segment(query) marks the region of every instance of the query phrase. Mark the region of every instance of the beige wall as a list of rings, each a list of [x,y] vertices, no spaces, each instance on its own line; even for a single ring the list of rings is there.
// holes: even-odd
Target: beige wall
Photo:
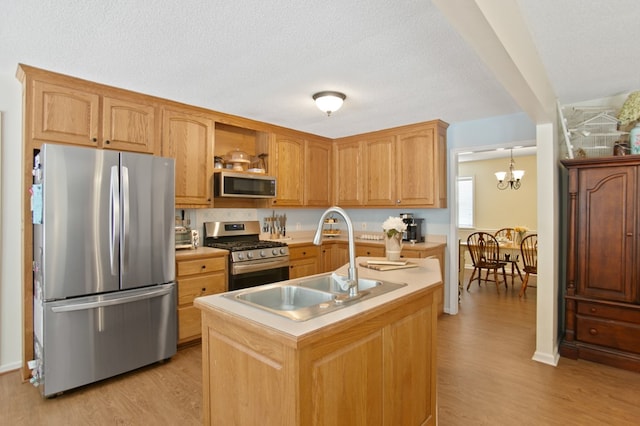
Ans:
[[[525,226],[531,230],[535,229],[537,222],[536,200],[537,196],[536,156],[526,156],[524,157],[514,157],[516,169],[525,170],[521,188],[517,190],[508,189],[500,191],[497,187],[497,182],[494,172],[499,171],[508,171],[509,159],[507,158],[479,161],[459,162],[458,176],[475,176],[475,224],[477,230],[495,230],[505,227]]]

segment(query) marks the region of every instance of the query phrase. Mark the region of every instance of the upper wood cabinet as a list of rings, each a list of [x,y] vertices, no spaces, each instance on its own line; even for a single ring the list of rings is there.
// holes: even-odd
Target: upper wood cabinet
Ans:
[[[332,147],[331,143],[324,141],[307,140],[305,147],[305,159],[304,164],[306,168],[305,174],[304,195],[304,206],[314,206],[325,207],[330,205],[332,200],[331,193],[332,171],[331,167],[332,161]]]
[[[102,143],[105,148],[146,153],[154,153],[158,133],[157,131],[156,108],[154,104],[104,96],[103,101]]]
[[[348,207],[421,207],[442,208],[446,206],[446,122],[434,121],[339,139],[335,141],[335,185],[336,201],[338,205]]]
[[[442,133],[438,132],[438,126],[429,126],[417,130],[398,134],[396,138],[396,171],[396,193],[397,197],[396,204],[404,206],[422,206],[443,208],[447,206],[446,199],[446,137],[444,133],[447,128],[442,129]]]
[[[151,101],[130,98],[124,93],[111,96],[97,95],[98,89],[78,87],[70,87],[38,80],[34,80],[32,93],[33,97],[33,118],[31,122],[31,135],[35,143],[53,142],[145,153],[156,153],[156,139],[158,128],[156,117],[156,104]]]
[[[365,141],[362,145],[364,160],[364,204],[368,206],[371,205],[380,205],[387,206],[396,204],[396,142],[394,136],[386,136],[381,138]]]
[[[304,203],[304,174],[305,170],[304,166],[305,154],[304,156],[305,143],[304,139],[295,138],[276,134],[273,149],[274,167],[273,171],[277,180],[276,193],[276,198],[272,201],[274,205],[281,206],[302,206]]]
[[[364,205],[364,197],[363,193],[364,189],[363,168],[361,142],[357,141],[352,141],[336,143],[334,149],[334,191],[336,204],[342,206],[353,206],[355,207]]]
[[[175,199],[176,207],[211,207],[213,196],[212,191],[214,126],[214,118],[199,111],[186,108],[179,109],[165,107],[162,114],[162,152],[163,156],[175,158]]]
[[[303,136],[280,135],[276,134],[274,138],[270,155],[272,160],[269,172],[277,178],[277,196],[272,202],[272,206],[329,206],[331,202],[331,153],[332,147],[329,141],[309,139]]]

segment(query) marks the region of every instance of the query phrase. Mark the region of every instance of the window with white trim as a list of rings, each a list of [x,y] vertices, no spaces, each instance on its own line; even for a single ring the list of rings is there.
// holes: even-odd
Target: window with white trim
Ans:
[[[474,176],[462,176],[458,178],[458,228],[475,228],[474,207]]]

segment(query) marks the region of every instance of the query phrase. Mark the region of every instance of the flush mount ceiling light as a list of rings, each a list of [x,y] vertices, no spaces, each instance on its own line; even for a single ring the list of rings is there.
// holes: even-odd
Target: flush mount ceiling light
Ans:
[[[500,171],[495,173],[495,175],[498,181],[497,185],[498,189],[503,190],[509,188],[516,190],[520,188],[521,184],[521,180],[525,173],[525,171],[521,170],[514,170],[515,163],[512,154],[513,150],[511,148],[511,155],[509,169],[509,180],[504,180],[507,176],[507,172]]]
[[[317,93],[312,96],[318,108],[329,116],[332,114],[330,113],[337,111],[342,106],[343,102],[346,98],[346,95],[342,93],[334,91],[323,91]]]

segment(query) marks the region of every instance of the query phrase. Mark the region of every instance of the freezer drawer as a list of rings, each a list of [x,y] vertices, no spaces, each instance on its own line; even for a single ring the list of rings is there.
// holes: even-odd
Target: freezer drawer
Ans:
[[[176,289],[175,283],[117,292],[100,296],[91,296],[66,301],[46,302],[42,304],[43,316],[43,328],[36,336],[36,345],[41,351],[40,367],[43,380],[42,393],[47,396],[126,372],[173,356],[177,350]]]

